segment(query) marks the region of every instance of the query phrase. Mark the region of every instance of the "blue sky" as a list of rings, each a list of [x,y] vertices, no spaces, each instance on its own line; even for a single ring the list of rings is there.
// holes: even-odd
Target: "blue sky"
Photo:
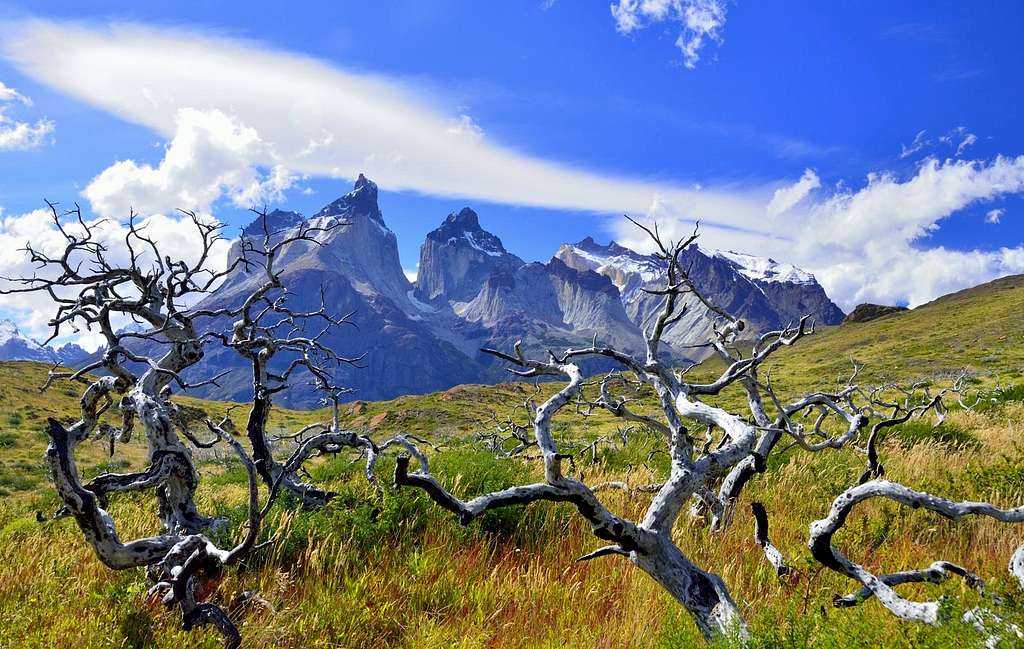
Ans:
[[[527,259],[548,259],[559,243],[591,235],[641,244],[618,216],[625,211],[686,230],[697,217],[705,223],[705,245],[773,256],[811,269],[844,308],[865,300],[914,304],[1000,274],[1023,271],[1024,124],[1016,116],[1024,100],[1023,4],[1017,2],[853,3],[656,0],[598,2],[304,2],[301,9],[276,3],[0,2],[0,90],[0,173],[0,207],[7,222],[0,234],[14,241],[27,226],[11,222],[51,200],[78,201],[98,215],[116,216],[130,204],[145,213],[170,214],[173,207],[200,209],[235,227],[246,222],[245,203],[260,200],[309,213],[346,191],[354,174],[364,170],[381,185],[384,216],[398,236],[403,265],[413,271],[422,237],[450,211],[469,204],[510,249]],[[8,304],[0,311],[38,322]],[[21,124],[21,141],[1,134]],[[0,266],[17,267],[10,250]]]

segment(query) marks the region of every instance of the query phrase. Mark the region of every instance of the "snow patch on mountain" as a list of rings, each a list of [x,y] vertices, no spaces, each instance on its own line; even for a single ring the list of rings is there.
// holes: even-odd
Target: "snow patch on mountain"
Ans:
[[[772,259],[733,251],[709,250],[712,255],[725,260],[734,266],[739,273],[751,280],[763,282],[777,282],[810,285],[816,283],[815,276],[791,264],[776,261]]]
[[[417,299],[415,295],[415,288],[411,288],[407,293],[407,296],[414,307],[420,311],[426,313],[434,313],[436,309],[425,303]]]
[[[661,278],[664,272],[664,267],[658,259],[652,256],[643,255],[612,242],[607,246],[599,246],[589,237],[578,244],[566,246],[576,255],[586,261],[593,271],[604,274],[611,268],[622,272],[612,278],[621,289],[625,277],[636,274],[644,283],[652,282]]]
[[[19,331],[14,323],[9,320],[0,321],[0,345],[4,344],[11,339],[19,336]]]
[[[464,237],[473,248],[483,253],[493,257],[499,257],[505,254],[505,250],[497,250],[479,243],[477,241],[474,237],[472,232],[466,231]]]

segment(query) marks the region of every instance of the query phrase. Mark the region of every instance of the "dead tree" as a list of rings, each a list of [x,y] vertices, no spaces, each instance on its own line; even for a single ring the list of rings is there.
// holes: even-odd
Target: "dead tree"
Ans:
[[[213,440],[202,442],[182,424],[176,405],[170,400],[172,385],[184,390],[216,382],[223,374],[190,384],[182,373],[203,359],[205,345],[222,342],[253,361],[257,393],[252,410],[264,414],[269,407],[269,394],[287,384],[294,367],[304,365],[322,379],[328,375],[308,359],[313,352],[341,361],[318,343],[318,336],[304,337],[293,328],[297,320],[316,318],[332,326],[345,320],[330,317],[324,309],[314,314],[294,313],[267,295],[281,284],[273,271],[273,255],[280,247],[303,241],[315,242],[317,234],[342,224],[304,225],[285,234],[268,232],[260,250],[243,238],[242,252],[223,269],[211,268],[211,252],[220,239],[220,227],[187,212],[200,240],[194,264],[167,256],[132,215],[123,242],[126,261],[101,238],[98,223],[86,221],[78,208],[62,213],[49,203],[53,222],[65,241],[58,254],[28,245],[25,251],[38,270],[33,277],[8,278],[3,294],[45,293],[57,304],[50,340],[82,328],[100,332],[106,343],[98,358],[76,371],[53,367],[42,389],[60,378],[85,384],[79,420],[67,428],[52,418],[48,424],[47,465],[63,505],[57,516],[72,516],[99,559],[113,570],[144,568],[154,585],[150,593],[168,606],[179,606],[184,629],[212,623],[230,648],[240,645],[240,633],[222,609],[202,599],[203,583],[226,567],[237,565],[257,547],[262,524],[280,488],[294,489],[291,477],[313,452],[303,444],[280,467],[260,443],[263,429],[253,439],[254,458],[225,429],[227,421],[206,423]],[[248,473],[248,518],[240,540],[233,548],[221,549],[203,532],[220,523],[199,513],[194,497],[200,479],[188,445],[208,447],[220,442],[230,445]],[[97,434],[115,442],[127,443],[137,428],[147,437],[149,465],[145,470],[128,474],[105,473],[84,484],[74,461],[76,445]],[[161,528],[159,535],[122,542],[115,522],[107,510],[108,500],[120,492],[154,491]],[[211,310],[195,304],[232,273],[255,269],[265,272],[268,280],[237,308]],[[263,362],[279,350],[298,352],[299,358],[282,374],[270,373]],[[222,316],[239,317],[234,336],[225,337],[213,324]],[[111,407],[120,412],[120,427],[99,422]],[[265,504],[260,505],[260,476],[268,486]]]
[[[646,352],[642,357],[597,344],[560,353],[549,351],[545,359],[526,358],[517,343],[511,353],[490,349],[482,350],[512,364],[510,371],[521,377],[561,380],[561,388],[533,410],[532,433],[543,460],[543,480],[461,500],[431,474],[420,453],[396,459],[395,485],[421,489],[440,506],[456,514],[465,525],[488,510],[540,501],[571,503],[590,524],[593,535],[607,543],[578,560],[623,555],[663,586],[690,614],[707,639],[732,634],[747,638],[747,625],[725,582],[713,572],[696,564],[672,541],[672,529],[687,505],[709,512],[712,530],[726,530],[743,489],[753,477],[766,471],[768,458],[784,438],[809,453],[849,447],[862,440],[880,392],[870,393],[854,385],[856,374],[843,386],[831,391],[816,391],[782,402],[760,370],[773,354],[814,332],[807,318],[783,329],[764,333],[741,347],[737,341],[746,324],[717,306],[694,285],[678,257],[697,237],[697,232],[680,242],[665,241],[656,229],[637,224],[650,235],[665,270],[665,286],[649,291],[663,297],[662,307],[645,332]],[[629,423],[642,425],[661,434],[671,461],[667,481],[652,486],[653,496],[643,518],[631,521],[613,513],[597,495],[610,484],[588,485],[563,464],[572,458],[561,451],[552,431],[552,418],[570,403],[584,401],[589,408],[601,408]],[[877,481],[868,481],[839,497],[829,518],[814,524],[811,544],[814,556],[830,567],[859,580],[874,595],[892,601],[889,584],[923,581],[926,577],[897,575],[875,578],[831,547],[832,533],[841,525],[851,507],[867,497],[885,497],[955,516],[982,514],[1014,522],[1024,515],[1017,510],[1003,511],[984,504],[953,504]],[[689,378],[693,365],[679,370],[662,353],[662,333],[684,315],[683,295],[704,307],[715,322],[713,337],[705,344],[724,362],[725,369],[706,383]],[[612,397],[609,388],[612,376],[601,383],[598,399],[581,398],[585,383],[577,360],[595,356],[611,359],[654,394],[657,416],[633,410],[627,399]],[[907,404],[872,428],[866,454],[877,461],[874,444],[880,430],[930,410],[941,411],[941,394],[924,404]],[[780,551],[768,539],[768,514],[760,503],[753,503],[756,541],[780,576],[789,570]],[[747,413],[732,412],[710,402],[729,388],[743,390]],[[913,610],[914,619],[934,620],[933,609]],[[1024,549],[1014,555],[1015,569],[1024,574]],[[934,571],[965,574],[963,570],[944,563]],[[690,427],[702,431],[703,443],[698,442]]]
[[[970,516],[982,516],[1008,523],[1024,523],[1024,507],[1004,509],[985,502],[956,502],[885,479],[885,470],[878,453],[879,436],[887,429],[933,411],[940,424],[945,414],[944,397],[955,395],[959,406],[970,409],[982,400],[980,391],[972,403],[965,403],[966,375],[961,374],[950,387],[932,395],[927,383],[914,384],[908,388],[891,385],[881,386],[868,392],[860,392],[867,407],[881,411],[886,414],[872,426],[864,451],[867,458],[867,468],[856,484],[835,498],[826,517],[811,523],[808,544],[812,556],[824,566],[859,582],[861,588],[846,596],[835,596],[833,603],[835,607],[852,607],[874,597],[888,610],[901,619],[934,624],[942,623],[938,601],[919,602],[906,599],[896,592],[895,586],[910,583],[941,583],[954,575],[963,578],[966,584],[981,593],[987,594],[993,606],[1001,603],[999,598],[987,593],[982,579],[967,568],[947,561],[937,560],[925,568],[876,575],[848,558],[834,544],[834,537],[845,523],[850,513],[860,504],[875,499],[882,499],[914,509],[923,509],[954,521]],[[987,646],[997,646],[1003,633],[1013,633],[1018,640],[1024,639],[1024,632],[987,607],[979,606],[965,612],[962,619],[988,635]],[[1024,545],[1020,545],[1007,562],[1009,572],[1024,589]],[[895,398],[885,396],[886,392],[895,394]]]
[[[196,311],[202,316],[231,321],[230,332],[212,330],[203,337],[216,340],[242,357],[251,367],[253,394],[246,429],[258,473],[268,487],[277,484],[307,507],[315,507],[326,503],[334,494],[297,478],[304,461],[319,454],[335,452],[346,447],[363,451],[372,462],[379,450],[368,437],[341,430],[338,411],[341,398],[352,391],[335,383],[332,368],[342,364],[357,365],[362,357],[349,358],[340,356],[322,342],[324,336],[337,327],[354,325],[349,314],[339,317],[332,315],[325,303],[322,288],[320,307],[316,310],[303,312],[290,308],[286,288],[275,265],[276,260],[294,246],[319,246],[319,235],[348,225],[338,219],[316,227],[304,224],[286,233],[273,230],[268,223],[266,211],[255,211],[263,228],[260,234],[240,237],[240,273],[254,273],[264,280],[237,306]],[[270,438],[267,428],[273,396],[293,383],[299,371],[305,371],[316,390],[322,393],[326,403],[334,405],[331,424],[313,424],[291,434]],[[272,442],[285,440],[293,441],[305,457],[291,465],[275,460]],[[283,367],[274,370],[273,360],[282,358]],[[366,474],[372,480],[372,471]]]

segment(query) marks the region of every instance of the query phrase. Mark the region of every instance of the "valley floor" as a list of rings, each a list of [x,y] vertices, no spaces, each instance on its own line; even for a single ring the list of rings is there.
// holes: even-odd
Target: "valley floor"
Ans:
[[[220,583],[212,599],[228,607],[240,591],[256,589],[267,602],[238,612],[247,647],[489,647],[684,647],[704,644],[687,614],[644,574],[618,556],[577,564],[574,559],[599,545],[572,509],[542,504],[491,513],[465,528],[414,491],[368,487],[352,457],[338,457],[313,466],[313,477],[339,491],[339,497],[323,510],[306,512],[279,503],[270,526],[278,541],[242,573],[233,573]],[[808,523],[826,513],[833,497],[855,481],[864,466],[861,455],[847,449],[838,453],[787,454],[746,490],[731,529],[718,536],[682,522],[676,532],[679,544],[697,563],[722,575],[751,623],[757,647],[983,647],[984,636],[955,621],[981,597],[958,581],[924,587],[904,586],[900,591],[922,597],[942,596],[951,623],[937,628],[898,621],[873,600],[846,610],[831,607],[833,594],[851,592],[853,583],[817,566],[806,549]],[[73,390],[43,403],[26,390],[22,401],[0,400],[0,469],[0,647],[220,647],[220,638],[210,631],[181,632],[178,616],[146,601],[147,580],[139,571],[112,572],[99,563],[70,520],[38,523],[36,513],[50,514],[57,502],[40,466],[45,441],[35,418],[60,407],[73,414]],[[1019,396],[972,411],[953,412],[939,429],[926,425],[903,427],[883,444],[888,476],[951,498],[978,498],[1009,506],[1024,502],[1024,405]],[[958,562],[977,572],[1003,601],[998,610],[1024,626],[1024,598],[1005,570],[1010,554],[1024,539],[1021,528],[985,520],[946,521],[930,514],[873,503],[857,510],[837,540],[851,558],[883,571],[925,567],[938,558]],[[462,388],[386,406],[387,415],[379,417],[380,404],[354,404],[346,414],[349,422],[398,421],[406,414],[440,429],[450,445],[432,460],[433,471],[465,496],[527,478],[531,469],[517,461],[496,459],[468,434],[475,426],[452,413],[497,411],[524,390],[519,385]],[[237,463],[208,454],[198,462],[203,476],[199,502],[204,511],[230,517],[235,531],[244,515],[244,475]],[[657,441],[638,432],[625,447],[609,446],[579,465],[590,480],[623,479],[635,485],[655,480],[664,467],[638,468]],[[771,515],[771,536],[797,571],[785,579],[776,578],[753,539],[749,503],[762,500]],[[142,462],[145,444],[135,440],[108,460],[102,441],[83,445],[80,463],[88,478],[104,470],[123,471]],[[155,532],[152,499],[122,496],[111,507],[124,539]],[[598,418],[581,427],[568,417],[560,430],[579,447],[611,429],[612,422]],[[617,511],[638,513],[650,497],[609,493],[605,498]],[[42,367],[0,365],[5,388],[16,380],[11,371],[39,373]],[[282,412],[276,422],[287,427],[316,414]],[[392,465],[385,459],[379,471],[385,484]]]

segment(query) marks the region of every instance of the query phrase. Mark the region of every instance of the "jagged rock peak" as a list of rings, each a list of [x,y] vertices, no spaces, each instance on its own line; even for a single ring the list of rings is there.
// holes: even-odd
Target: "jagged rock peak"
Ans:
[[[621,255],[644,256],[635,251],[625,247],[612,240],[606,245],[599,244],[590,236],[588,236],[572,246],[587,252],[598,252],[607,255],[617,256]]]
[[[469,207],[464,207],[458,212],[449,214],[445,222],[454,224],[464,228],[473,230],[480,229],[479,221],[477,213]]]
[[[489,256],[498,256],[508,254],[500,239],[480,226],[477,213],[469,207],[465,207],[459,211],[450,213],[438,228],[428,233],[427,239],[449,245],[466,245]]]
[[[619,291],[611,279],[606,276],[591,270],[583,270],[570,267],[561,258],[554,257],[543,265],[553,276],[578,284],[583,289],[609,294],[619,299]]]
[[[322,208],[314,217],[343,216],[347,217],[362,216],[367,216],[383,226],[383,216],[378,205],[378,188],[376,184],[360,173],[353,186],[353,190]]]
[[[266,215],[266,222],[264,225],[264,218],[260,215],[242,230],[242,236],[252,236],[263,235],[268,229],[271,234],[282,232],[300,224],[305,220],[301,213],[276,209]]]

